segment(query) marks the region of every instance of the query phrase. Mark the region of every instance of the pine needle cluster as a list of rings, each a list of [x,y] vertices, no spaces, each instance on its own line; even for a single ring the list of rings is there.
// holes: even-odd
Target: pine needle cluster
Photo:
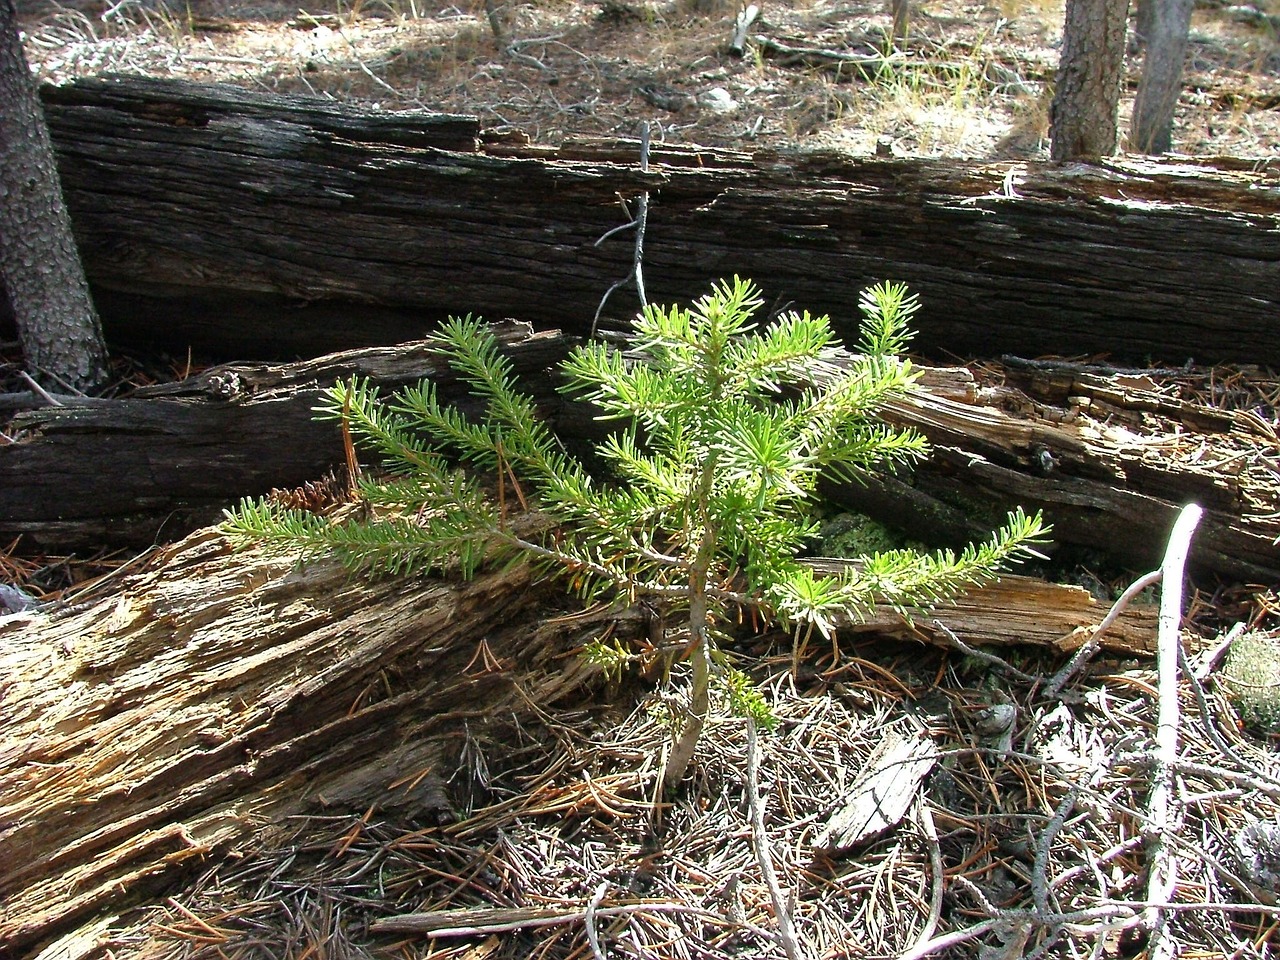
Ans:
[[[1001,565],[1030,553],[1046,532],[1040,518],[1016,510],[988,541],[958,553],[893,550],[868,556],[842,576],[820,575],[798,558],[819,532],[812,510],[820,476],[854,479],[871,467],[907,463],[927,455],[926,440],[914,430],[893,428],[876,417],[884,401],[909,389],[916,375],[903,355],[916,302],[901,284],[880,284],[861,296],[861,341],[852,353],[841,347],[828,318],[792,311],[761,327],[755,320],[762,304],[754,285],[735,277],[689,306],[649,307],[636,320],[626,350],[596,340],[577,347],[562,364],[563,392],[594,403],[601,419],[620,424],[595,450],[612,469],[608,481],[593,476],[540,419],[533,399],[519,390],[512,368],[486,325],[470,317],[450,320],[434,337],[435,347],[486,407],[474,420],[441,402],[430,380],[383,399],[375,387],[355,379],[330,389],[318,415],[345,423],[357,446],[380,456],[386,475],[360,481],[358,494],[374,508],[370,516],[340,522],[250,499],[229,513],[223,529],[236,540],[278,542],[315,553],[336,553],[352,566],[396,573],[454,568],[467,578],[486,565],[524,559],[567,573],[573,586],[590,599],[609,594],[648,598],[688,617],[687,655],[694,670],[689,705],[667,763],[666,786],[681,779],[708,713],[710,679],[724,677],[730,701],[764,714],[719,653],[716,631],[736,605],[750,606],[787,625],[832,633],[837,615],[856,615],[881,602],[906,610],[934,604],[994,575]],[[517,531],[490,492],[496,485],[529,501],[549,519],[542,534]]]

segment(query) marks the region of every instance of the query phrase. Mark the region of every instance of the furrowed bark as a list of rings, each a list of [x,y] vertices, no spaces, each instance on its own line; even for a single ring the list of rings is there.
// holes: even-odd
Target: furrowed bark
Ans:
[[[651,192],[644,267],[649,299],[659,302],[702,296],[711,280],[736,274],[757,280],[772,303],[832,314],[846,339],[856,339],[856,292],[871,281],[907,281],[921,296],[919,347],[962,355],[1112,354],[1117,357],[1280,363],[1274,320],[1280,301],[1280,258],[1275,255],[1276,173],[1247,163],[1112,161],[1102,166],[913,160],[655,147],[642,174],[637,143],[568,143],[558,148],[485,139],[474,120],[418,114],[372,115],[322,102],[145,78],[89,80],[45,91],[46,108],[76,233],[108,332],[118,340],[207,349],[225,357],[288,357],[412,339],[445,313],[515,318],[586,334],[602,293],[631,267],[628,237],[596,242],[627,219],[617,200]],[[615,319],[627,318],[636,305],[616,296],[609,305]]]

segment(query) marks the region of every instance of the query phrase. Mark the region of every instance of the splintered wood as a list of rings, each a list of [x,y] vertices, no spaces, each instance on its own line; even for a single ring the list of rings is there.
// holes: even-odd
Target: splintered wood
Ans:
[[[930,773],[938,759],[938,750],[933,740],[921,730],[906,734],[891,731],[868,761],[843,803],[831,816],[813,841],[814,848],[831,853],[842,853],[897,826],[919,795],[922,780]]]
[[[536,630],[538,600],[551,588],[535,589],[522,567],[462,584],[422,578],[369,580],[322,561],[299,567],[293,558],[253,552],[232,555],[218,534],[207,530],[155,557],[154,569],[113,583],[114,594],[80,607],[19,615],[0,621],[0,676],[5,677],[0,712],[0,860],[13,865],[0,876],[0,943],[16,950],[130,896],[160,888],[185,869],[209,864],[271,824],[315,805],[431,816],[451,808],[448,763],[468,763],[470,737],[504,710],[533,720],[545,705],[573,690],[588,670],[577,658],[560,656],[579,637],[641,629],[621,613],[552,619]],[[972,592],[937,614],[969,643],[1048,643],[1064,650],[1099,621],[1106,609],[1078,588],[1059,588],[1026,578],[1007,578],[993,590]],[[554,810],[567,817],[600,806],[616,816],[648,805],[604,777],[537,791],[512,811]],[[932,619],[911,625],[886,608],[857,629],[879,626],[883,635],[941,640]],[[1149,646],[1149,611],[1131,610],[1114,635],[1134,650]],[[487,778],[480,763],[472,778],[481,790]]]
[[[669,733],[662,690],[647,696],[625,718],[605,704],[543,712],[536,724],[511,724],[503,740],[532,750],[506,762],[497,750],[489,753],[487,789],[453,821],[425,823],[387,812],[292,820],[291,831],[227,864],[115,935],[150,960],[207,955],[368,954],[397,951],[426,960],[608,957],[719,960],[726,956],[784,957],[779,910],[787,911],[796,954],[816,960],[861,956],[928,957],[1090,953],[1143,948],[1145,819],[1157,715],[1151,670],[1099,668],[1059,696],[999,665],[973,665],[937,649],[873,661],[866,645],[820,660],[801,689],[784,652],[763,662],[756,673],[780,721],[776,734],[759,737],[759,806],[749,801],[750,735],[744,720],[720,715],[707,727],[686,791],[662,800],[664,829],[655,835],[648,813]],[[1198,669],[1183,677],[1177,801],[1183,819],[1170,848],[1181,883],[1164,906],[1170,934],[1188,953],[1263,956],[1276,937],[1274,831],[1280,815],[1276,757],[1233,730],[1229,706],[1193,679]],[[757,811],[773,870],[771,885],[754,850]],[[830,845],[834,823],[844,836],[839,848]]]
[[[18,615],[0,622],[0,884],[0,945],[12,952],[136,890],[155,889],[181,868],[206,864],[267,825],[315,802],[367,807],[371,799],[424,811],[444,803],[440,773],[431,770],[460,729],[449,717],[483,716],[517,697],[507,667],[543,660],[567,669],[563,680],[571,689],[577,661],[553,661],[563,638],[547,630],[540,645],[515,626],[539,601],[526,570],[517,568],[461,585],[437,580],[356,578],[330,561],[298,567],[294,558],[249,553],[233,556],[219,536],[203,532],[169,550],[158,570],[132,578],[113,595],[78,609]],[[492,653],[488,665],[468,665],[482,641]]]

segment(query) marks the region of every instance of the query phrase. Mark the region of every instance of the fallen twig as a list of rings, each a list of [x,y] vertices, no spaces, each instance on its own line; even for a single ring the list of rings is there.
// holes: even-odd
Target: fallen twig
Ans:
[[[1127,606],[1142,590],[1160,580],[1164,570],[1157,570],[1148,573],[1134,581],[1118,598],[1090,637],[1055,675],[1045,687],[1043,693],[1046,698],[1055,698],[1072,678],[1081,670],[1101,647],[1101,638],[1116,621]]]
[[[648,307],[643,278],[643,259],[649,200],[649,190],[644,190],[639,197],[636,215],[629,222],[607,232],[596,241],[596,247],[619,231],[633,227],[636,231],[632,268],[628,275],[610,286],[601,299],[592,322],[590,337],[595,338],[601,313],[610,296],[628,282],[634,280],[641,306]],[[641,173],[647,173],[649,168],[650,126],[646,120],[641,126],[640,167]]]
[[[932,811],[927,802],[921,800],[918,807],[921,827],[927,841],[932,876],[931,881],[930,912],[925,924],[918,937],[913,950],[926,943],[933,937],[942,914],[945,878],[945,870],[939,838]]]
[[[737,13],[734,33],[729,46],[730,53],[737,57],[742,57],[745,53],[748,32],[760,13],[759,8],[756,4],[749,4]]]
[[[759,792],[759,747],[754,719],[748,716],[747,721],[748,744],[747,749],[747,795],[750,809],[753,845],[761,872],[770,893],[778,926],[778,937],[789,960],[801,960],[802,955],[795,933],[789,907],[782,893],[773,864],[764,822],[764,803]]]
[[[33,392],[51,406],[63,406],[61,401],[46,391],[37,381],[24,371],[18,370],[18,376],[26,382]]]
[[[587,937],[595,960],[608,960],[600,942],[595,922],[597,913],[609,886],[608,881],[601,881],[587,906],[584,915],[584,923]]]
[[[1178,667],[1182,613],[1182,586],[1185,564],[1192,536],[1203,511],[1196,503],[1185,506],[1174,526],[1162,566],[1163,584],[1161,595],[1157,654],[1159,699],[1156,731],[1155,768],[1147,811],[1151,841],[1148,848],[1147,901],[1163,903],[1170,899],[1177,882],[1177,864],[1170,848],[1170,835],[1174,827],[1173,794],[1178,745],[1179,708],[1178,697]],[[1159,906],[1144,910],[1144,924],[1151,933],[1147,956],[1160,960],[1176,956],[1176,946],[1169,935],[1165,913]]]
[[[934,620],[934,624],[947,639],[949,643],[966,656],[982,661],[1024,682],[1034,682],[1036,678],[1014,667],[1003,659],[993,654],[973,647],[959,639],[954,632],[939,620]]]
[[[419,933],[441,938],[516,931],[585,921],[588,910],[559,910],[552,908],[462,908],[401,915],[372,921],[368,927],[372,933]],[[766,936],[771,936],[767,931],[749,924],[735,923],[715,913],[682,904],[663,901],[638,903],[598,908],[592,912],[595,918],[625,916],[643,913],[667,913],[690,914],[730,926],[752,929]]]

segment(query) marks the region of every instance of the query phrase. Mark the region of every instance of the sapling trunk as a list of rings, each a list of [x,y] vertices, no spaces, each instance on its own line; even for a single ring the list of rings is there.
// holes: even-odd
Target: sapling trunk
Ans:
[[[711,659],[704,618],[701,630],[691,624],[691,631],[695,634],[689,656],[693,671],[689,706],[682,727],[669,755],[663,774],[663,794],[669,794],[677,788],[690,764],[710,710],[709,692]]]
[[[711,667],[710,609],[708,603],[707,588],[710,568],[716,554],[717,536],[707,510],[715,478],[716,457],[709,453],[704,463],[695,497],[702,527],[702,534],[689,576],[690,599],[689,604],[690,630],[689,656],[693,671],[689,707],[664,769],[663,780],[664,793],[671,793],[682,780],[691,761],[709,713],[709,690]]]

